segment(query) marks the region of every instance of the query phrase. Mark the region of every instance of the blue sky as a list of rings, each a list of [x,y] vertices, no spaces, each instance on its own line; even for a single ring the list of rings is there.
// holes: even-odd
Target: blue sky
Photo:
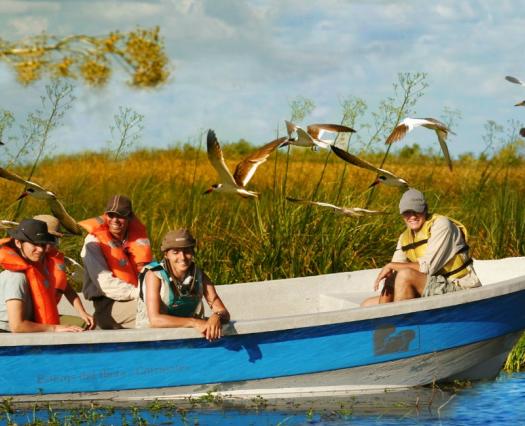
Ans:
[[[290,102],[300,96],[313,100],[317,106],[303,124],[318,122],[339,122],[341,118],[341,101],[351,96],[364,98],[370,112],[376,110],[380,100],[393,95],[392,84],[400,72],[427,72],[429,87],[417,106],[414,116],[442,118],[444,108],[458,109],[463,116],[454,129],[456,135],[448,140],[453,157],[468,151],[479,153],[483,147],[484,124],[491,119],[507,127],[508,120],[525,121],[525,109],[512,106],[525,98],[525,87],[508,83],[503,77],[510,74],[525,79],[523,56],[523,31],[525,20],[521,2],[516,0],[488,1],[437,0],[433,2],[364,0],[321,0],[313,2],[294,0],[244,1],[240,0],[122,1],[17,1],[3,0],[0,4],[0,38],[14,40],[44,31],[57,36],[79,33],[94,35],[159,25],[173,68],[172,80],[158,90],[137,91],[127,87],[124,73],[117,73],[106,88],[93,90],[75,82],[75,103],[63,121],[63,126],[51,135],[52,142],[60,152],[102,149],[110,137],[110,126],[120,106],[131,108],[145,116],[141,147],[168,147],[178,142],[194,141],[203,130],[213,128],[222,141],[234,141],[244,138],[260,145],[274,138],[277,126],[290,117]],[[19,123],[40,105],[44,82],[24,88],[16,83],[13,73],[7,66],[0,64],[1,108],[13,111]],[[435,136],[424,128],[411,134],[405,143],[418,143],[424,147],[435,145]],[[364,128],[360,135],[366,140],[367,134]]]

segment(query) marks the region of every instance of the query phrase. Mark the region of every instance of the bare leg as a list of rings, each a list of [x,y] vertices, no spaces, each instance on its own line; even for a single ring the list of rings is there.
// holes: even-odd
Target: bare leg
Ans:
[[[373,296],[366,299],[362,302],[361,302],[360,306],[363,307],[371,306],[379,304],[379,302],[380,296]]]
[[[396,301],[411,299],[420,297],[426,284],[427,279],[427,275],[409,268],[398,271],[394,285],[394,295],[393,300]]]
[[[393,291],[394,287],[394,283],[395,275],[393,275],[386,279],[380,296],[374,296],[366,299],[362,302],[360,306],[364,307],[376,305],[382,303],[388,303],[393,301],[394,297]]]

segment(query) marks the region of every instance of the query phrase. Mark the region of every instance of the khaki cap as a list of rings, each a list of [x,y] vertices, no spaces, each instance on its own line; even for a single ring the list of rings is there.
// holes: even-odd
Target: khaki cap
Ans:
[[[161,244],[161,251],[164,252],[170,249],[175,248],[182,248],[193,247],[196,245],[196,241],[189,231],[188,229],[181,229],[169,231],[164,237]]]

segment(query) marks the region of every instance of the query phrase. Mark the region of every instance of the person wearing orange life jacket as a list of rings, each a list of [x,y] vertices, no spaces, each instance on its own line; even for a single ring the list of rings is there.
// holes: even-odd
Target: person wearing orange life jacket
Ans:
[[[7,231],[11,238],[3,239],[0,243],[0,265],[4,270],[0,275],[0,330],[14,332],[79,332],[84,330],[80,327],[71,325],[60,325],[55,293],[54,283],[56,276],[53,271],[49,270],[45,257],[46,245],[55,243],[55,237],[48,233],[47,225],[43,221],[32,219],[25,219],[15,228]]]
[[[95,322],[92,316],[86,312],[81,300],[76,292],[68,282],[66,272],[66,262],[64,254],[58,250],[59,238],[64,237],[63,233],[59,232],[60,226],[59,220],[52,215],[40,215],[34,216],[33,219],[40,220],[46,223],[49,234],[55,237],[55,244],[47,244],[45,252],[45,261],[50,272],[51,270],[54,277],[55,295],[57,306],[63,294],[77,312],[80,318],[71,316],[61,316],[59,321],[63,324],[70,322],[83,326],[87,329],[91,330],[95,328]],[[84,324],[81,324],[82,320]]]
[[[143,266],[149,263],[153,258],[150,244],[145,227],[133,213],[131,200],[127,197],[122,195],[114,195],[108,201],[104,215],[79,222],[88,232],[81,253],[85,271],[82,291],[86,299],[93,301],[95,311],[94,315],[97,325],[104,329],[134,328],[135,324],[137,298],[139,294],[138,283],[138,275]]]
[[[440,294],[482,286],[472,266],[473,261],[470,256],[466,230],[464,226],[455,220],[440,215],[428,213],[428,208],[423,193],[411,187],[402,195],[399,206],[400,212],[407,228],[399,238],[396,250],[391,261],[381,269],[374,283],[374,290],[378,290],[381,283],[384,283],[381,295],[369,298],[362,302],[362,306],[366,306]]]

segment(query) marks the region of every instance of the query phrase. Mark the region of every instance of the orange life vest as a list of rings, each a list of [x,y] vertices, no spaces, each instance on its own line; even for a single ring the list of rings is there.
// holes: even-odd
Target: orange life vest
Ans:
[[[56,303],[58,304],[67,286],[67,281],[66,268],[64,256],[57,248],[52,246],[48,246],[48,250],[46,252],[46,257],[45,257],[47,269],[49,273],[53,278],[53,283],[55,290],[61,290],[59,291],[55,291]]]
[[[108,218],[104,215],[89,219],[79,222],[80,225],[99,240],[102,252],[113,274],[118,278],[137,287],[139,270],[137,264],[151,262],[153,257],[150,242],[147,235],[145,226],[134,216],[129,221],[127,232],[127,239],[123,244],[117,243],[109,230],[107,223]]]
[[[36,267],[30,263],[26,262],[9,243],[12,239],[9,238],[0,240],[0,266],[4,269],[15,272],[24,272],[29,284],[33,303],[34,319],[35,322],[45,324],[59,324],[59,317],[56,300],[54,283],[55,279],[55,269],[49,269],[48,286],[45,285],[46,278],[42,272]]]

